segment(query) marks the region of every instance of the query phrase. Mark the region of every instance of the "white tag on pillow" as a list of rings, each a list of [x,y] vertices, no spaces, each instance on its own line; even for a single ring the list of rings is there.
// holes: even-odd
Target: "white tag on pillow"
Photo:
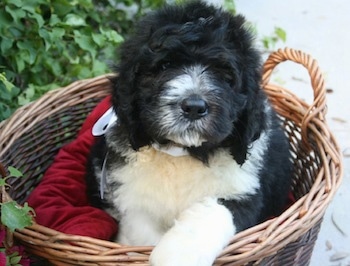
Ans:
[[[94,125],[92,129],[92,135],[95,136],[101,136],[105,134],[108,128],[109,128],[113,125],[114,125],[117,120],[117,116],[113,109],[113,107],[112,107],[108,109]]]

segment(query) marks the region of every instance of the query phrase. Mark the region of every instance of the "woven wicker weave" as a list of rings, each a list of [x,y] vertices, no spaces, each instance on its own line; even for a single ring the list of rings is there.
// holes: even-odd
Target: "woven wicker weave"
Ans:
[[[283,119],[286,133],[289,137],[295,167],[292,190],[297,201],[280,216],[239,233],[233,237],[231,243],[222,253],[216,261],[216,265],[308,265],[324,213],[340,183],[342,174],[341,157],[338,146],[325,121],[326,110],[324,80],[315,60],[300,51],[285,49],[271,54],[264,66],[263,85],[271,101]],[[0,125],[0,161],[6,166],[15,166],[25,174],[25,178],[11,180],[10,196],[18,202],[23,203],[30,192],[38,183],[60,147],[74,138],[86,116],[99,101],[109,93],[110,82],[105,76],[76,82],[67,87],[50,92],[38,100],[20,109],[9,119]],[[27,247],[27,252],[41,256],[58,265],[148,265],[148,257],[153,247],[124,247],[116,243],[85,237],[64,234],[36,224],[23,230],[19,230],[14,233],[15,238]],[[314,101],[311,106],[301,100],[288,90],[269,83],[272,71],[278,64],[287,60],[302,64],[308,70],[312,83]],[[3,201],[9,200],[7,192],[3,192]]]

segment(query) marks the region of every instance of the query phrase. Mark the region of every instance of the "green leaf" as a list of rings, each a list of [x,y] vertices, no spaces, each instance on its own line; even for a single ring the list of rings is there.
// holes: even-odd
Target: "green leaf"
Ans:
[[[55,11],[53,12],[59,16],[63,16],[72,12],[74,7],[71,5],[70,1],[66,0],[61,0],[59,1],[51,1],[52,10],[54,10]]]
[[[8,169],[9,172],[11,177],[15,177],[19,178],[17,177],[22,177],[23,175],[19,170],[11,166],[9,166]]]
[[[106,46],[102,51],[104,59],[105,58],[114,58],[116,53],[116,50],[114,45],[110,45]]]
[[[62,66],[59,62],[59,61],[54,58],[50,57],[49,57],[45,59],[45,63],[44,63],[48,70],[49,68],[53,75],[58,77],[59,76],[62,74]],[[34,86],[33,84],[33,88],[34,90]]]
[[[25,63],[20,53],[19,53],[15,55],[15,60],[17,68],[18,69],[16,69],[18,73],[20,73],[24,70],[25,66]]]
[[[75,14],[67,14],[66,18],[65,16],[64,24],[73,27],[86,26],[86,24],[85,19],[80,16],[79,16]]]
[[[4,203],[1,204],[1,222],[13,232],[17,229],[22,229],[28,226],[32,225],[33,221],[32,217],[29,212],[31,211],[31,208],[27,206],[22,208],[23,207],[18,206],[16,202],[12,201]]]
[[[286,42],[287,36],[286,32],[282,28],[276,27],[275,28],[275,33],[278,38],[284,42]]]
[[[105,43],[105,38],[102,34],[92,33],[92,40],[100,47],[102,47]]]
[[[23,93],[20,93],[22,94],[18,96],[18,103],[22,106],[27,104],[35,99],[35,87],[31,84],[29,84],[26,90],[23,91]]]
[[[1,82],[9,92],[14,86],[13,84],[6,79],[5,75],[0,73],[0,82],[1,80],[0,84]]]
[[[4,120],[8,118],[12,114],[13,110],[12,110],[6,105],[0,102],[0,120]]]
[[[80,0],[75,2],[77,2],[77,5],[80,5],[86,8],[93,8],[93,4],[92,0]]]
[[[91,37],[86,35],[82,35],[79,31],[75,30],[74,31],[74,39],[80,48],[91,53],[92,57],[95,57],[97,51],[93,41]]]
[[[0,30],[2,29],[6,29],[10,23],[12,23],[11,17],[5,10],[0,8]]]
[[[114,30],[110,30],[108,34],[109,38],[109,40],[115,43],[116,44],[118,44],[124,41],[124,38],[119,34],[115,31]]]
[[[38,31],[40,37],[44,40],[45,46],[45,50],[48,51],[50,49],[51,45],[51,38],[49,33],[46,29],[42,28]]]
[[[34,43],[27,40],[23,40],[25,41],[17,42],[18,49],[19,47],[21,50],[20,52],[23,60],[28,63],[31,64],[33,64],[35,60],[37,55],[37,51],[33,46]]]
[[[13,86],[10,90],[11,96],[12,99],[10,100],[15,100],[19,93],[20,93],[20,89],[17,87]]]
[[[20,23],[20,20],[24,18],[25,18],[26,14],[26,12],[24,10],[16,8],[17,9],[13,8],[12,8],[8,5],[5,6],[5,10],[6,10],[8,14],[10,14],[13,19],[15,22],[16,23]]]
[[[72,64],[79,64],[80,62],[80,57],[76,55],[72,55],[68,52],[70,51],[65,50],[63,53],[63,55],[67,60],[68,58],[69,63]]]
[[[65,30],[63,28],[55,27],[50,31],[44,28],[39,29],[39,36],[44,40],[45,46],[45,50],[47,51],[58,42],[62,42],[62,38],[65,34]]]
[[[4,36],[3,36],[0,41],[0,45],[1,53],[5,55],[12,47],[14,42],[14,40],[6,37]]]
[[[71,69],[73,73],[75,73],[76,76],[80,79],[82,79],[87,78],[92,76],[90,68],[86,67],[87,66],[76,65]]]
[[[10,95],[9,91],[2,91],[1,96],[0,94],[0,99],[7,101],[10,101],[11,99],[11,93]]]
[[[49,25],[52,26],[56,26],[56,25],[61,23],[61,19],[59,18],[57,14],[52,14],[49,21]]]
[[[29,206],[27,202],[25,202],[22,208],[22,209],[31,219],[32,221],[32,215],[35,216],[35,212],[33,208]]]
[[[6,178],[1,178],[0,181],[0,187],[3,186],[8,186],[8,184],[6,182]]]
[[[116,44],[118,44],[124,41],[124,38],[114,30],[109,29],[105,29],[101,27],[100,28],[100,32],[105,36],[107,40]]]
[[[265,37],[261,40],[263,44],[263,46],[265,49],[269,49],[270,47],[270,45],[271,39],[267,37]]]
[[[23,95],[20,95],[18,98],[18,102],[19,106],[22,106],[27,104],[31,102],[31,99],[29,99]]]
[[[24,91],[26,95],[27,98],[31,100],[32,100],[33,96],[34,98],[35,92],[35,88],[36,87],[32,86],[29,85],[25,91]]]
[[[235,3],[233,0],[225,0],[224,3],[224,5],[225,9],[233,14],[237,13],[236,12],[236,8]]]
[[[94,60],[93,63],[92,69],[93,71],[93,75],[96,76],[104,74],[108,72],[108,68],[107,64],[98,60]]]
[[[52,29],[52,33],[50,35],[52,39],[52,41],[56,42],[57,41],[62,41],[62,38],[65,34],[65,29],[56,27]]]
[[[15,25],[10,24],[10,28],[9,26],[8,31],[12,36],[10,37],[15,37],[13,38],[18,39],[22,37],[25,32],[24,33],[24,28],[23,23]]]
[[[16,6],[18,7],[22,7],[23,3],[23,0],[12,0],[11,3]]]
[[[11,256],[10,261],[10,265],[15,265],[19,263],[21,261],[22,257],[23,256],[21,256],[18,254],[19,255]]]
[[[35,19],[38,25],[38,28],[41,28],[44,24],[44,20],[41,15],[40,15],[36,13],[31,13],[33,14],[28,14],[29,17]]]

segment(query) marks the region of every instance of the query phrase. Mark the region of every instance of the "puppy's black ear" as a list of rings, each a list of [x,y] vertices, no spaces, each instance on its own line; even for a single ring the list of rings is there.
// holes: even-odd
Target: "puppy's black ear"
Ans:
[[[262,131],[266,128],[267,124],[266,104],[267,104],[266,96],[261,87],[261,75],[262,71],[261,56],[259,52],[253,47],[253,37],[250,31],[245,26],[245,19],[241,16],[235,16],[230,22],[232,31],[229,32],[227,37],[229,41],[236,48],[233,52],[236,58],[236,66],[235,68],[238,73],[237,77],[239,77],[239,88],[235,88],[239,93],[244,95],[246,99],[246,103],[234,125],[233,124],[234,131],[230,140],[231,142],[231,153],[235,159],[239,164],[243,164],[249,152],[249,149],[253,141],[259,138]]]
[[[245,161],[252,143],[259,138],[262,132],[266,127],[266,114],[264,108],[265,108],[262,99],[265,99],[265,95],[257,92],[256,97],[248,100],[246,108],[240,115],[237,122],[234,125],[234,131],[232,136],[230,140],[230,150],[232,155],[238,164],[242,165]]]
[[[138,104],[138,96],[139,98],[136,82],[136,76],[138,69],[138,64],[126,64],[120,65],[117,69],[117,76],[112,79],[113,88],[112,91],[112,103],[115,110],[117,114],[119,123],[127,132],[131,146],[135,151],[142,147],[150,144],[150,139],[144,130],[142,121],[140,119]],[[124,62],[128,62],[126,59]]]

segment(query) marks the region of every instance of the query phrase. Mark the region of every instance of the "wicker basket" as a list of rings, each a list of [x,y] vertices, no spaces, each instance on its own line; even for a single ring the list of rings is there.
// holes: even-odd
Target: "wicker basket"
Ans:
[[[280,216],[239,233],[233,237],[230,245],[226,247],[216,261],[216,265],[308,265],[324,213],[340,183],[342,175],[341,157],[338,146],[326,123],[325,116],[326,110],[324,80],[315,60],[300,51],[285,49],[271,54],[264,66],[263,85],[270,99],[283,120],[286,133],[289,137],[295,167],[292,190],[297,201]],[[106,76],[75,82],[67,87],[50,92],[38,100],[20,109],[9,119],[0,125],[0,161],[6,166],[13,165],[25,174],[25,178],[11,180],[10,196],[18,202],[23,203],[30,192],[38,183],[60,147],[74,138],[86,116],[99,101],[108,94],[110,83]],[[86,237],[64,234],[36,224],[23,230],[17,230],[14,234],[15,239],[25,245],[28,252],[45,258],[57,265],[148,265],[148,257],[153,247],[138,247],[122,246],[116,243]],[[271,73],[278,64],[287,60],[302,64],[308,70],[312,83],[314,101],[311,106],[306,103],[287,90],[269,83]],[[3,200],[8,200],[8,192],[3,192]]]

